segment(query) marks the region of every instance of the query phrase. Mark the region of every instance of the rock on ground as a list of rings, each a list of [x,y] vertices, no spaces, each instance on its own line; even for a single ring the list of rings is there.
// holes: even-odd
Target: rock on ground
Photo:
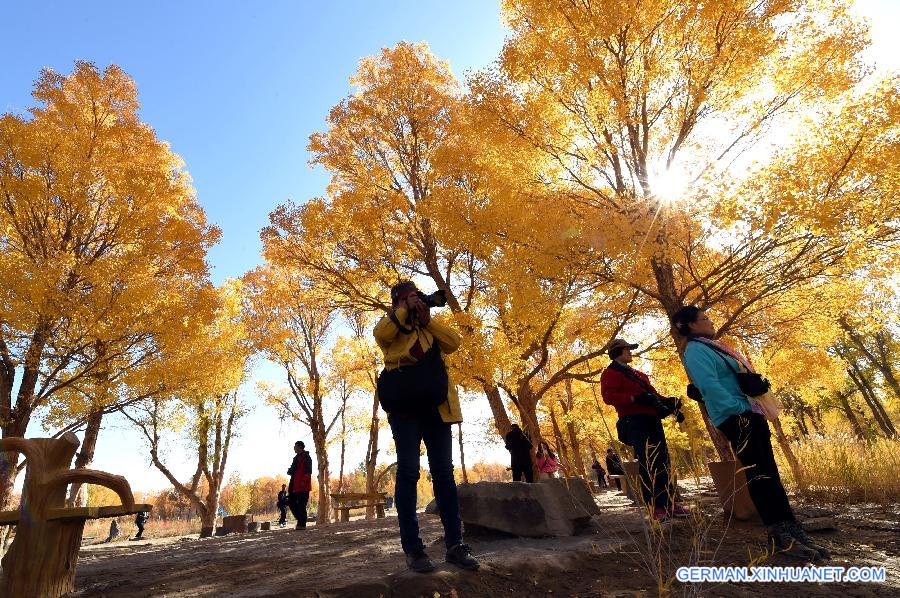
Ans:
[[[521,482],[482,482],[460,485],[458,489],[461,518],[465,524],[496,530],[523,537],[570,536],[587,523],[599,511],[585,482],[579,478],[549,479],[533,484]]]

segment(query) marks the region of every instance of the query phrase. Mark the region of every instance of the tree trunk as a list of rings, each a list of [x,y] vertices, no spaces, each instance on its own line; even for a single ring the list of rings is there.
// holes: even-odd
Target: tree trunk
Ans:
[[[369,439],[365,461],[366,475],[366,493],[373,494],[378,491],[377,485],[376,472],[378,449],[378,443],[380,422],[379,415],[379,404],[377,394],[373,393],[373,405],[369,431]],[[374,506],[366,508],[366,519],[376,519],[376,512]]]
[[[462,473],[463,483],[468,483],[467,470],[466,470],[464,450],[462,427],[461,423],[458,424],[458,441],[460,454],[461,468]]]
[[[806,411],[801,407],[797,412],[793,413],[797,422],[800,433],[804,436],[809,436],[809,429],[806,420]]]
[[[838,322],[846,332],[853,345],[860,351],[869,363],[881,373],[885,381],[896,397],[900,400],[900,383],[894,373],[892,365],[895,361],[890,354],[885,333],[881,330],[874,335],[874,339],[877,344],[874,350],[867,345],[864,338],[853,328],[845,317],[841,317]]]
[[[560,427],[556,418],[554,405],[551,400],[549,415],[550,413],[551,424],[556,442],[560,466],[563,466],[564,472],[565,474],[571,468],[566,464],[570,464],[571,462],[567,447],[563,439]]]
[[[675,286],[674,270],[671,263],[664,259],[655,257],[650,261],[662,305],[669,319],[683,306],[682,300],[678,298]],[[707,431],[721,461],[734,461],[733,453],[727,439],[715,426],[709,417],[704,404],[700,404],[700,409]],[[676,331],[672,329],[671,334],[680,358],[684,355],[685,344],[684,340],[679,336]]]
[[[85,432],[84,441],[81,446],[81,450],[76,456],[74,468],[79,469],[87,468],[92,463],[103,416],[103,408],[95,406],[89,414],[87,418],[87,424]],[[87,496],[86,489],[82,483],[76,482],[71,485],[67,503],[67,507],[76,507],[87,506]]]
[[[495,428],[502,439],[511,428],[511,422],[499,390],[496,386],[485,383],[482,386],[494,419]]]
[[[779,420],[775,419],[772,423],[775,430],[777,439],[783,454],[788,462],[790,468],[796,485],[800,488],[805,487],[802,468],[793,451],[791,445],[790,440],[784,432]]]
[[[212,489],[211,489],[201,510],[200,508],[201,532],[200,537],[211,537],[215,532],[218,507],[218,494],[217,492],[215,498],[211,500]]]
[[[573,463],[577,473],[582,476],[587,476],[582,453],[581,444],[578,437],[575,423],[569,416],[570,411],[574,408],[574,395],[572,389],[572,379],[566,379],[566,401],[561,401],[561,406],[566,417],[566,426],[573,459]]]
[[[890,419],[873,390],[870,383],[863,372],[858,369],[855,364],[851,363],[848,372],[851,379],[860,391],[863,399],[869,407],[875,420],[887,438],[895,437],[897,433]]]
[[[225,479],[215,476],[210,484],[203,504],[204,508],[201,515],[201,526],[205,528],[209,527],[215,530],[222,486]]]
[[[12,497],[12,492],[18,473],[19,457],[19,453],[14,451],[0,451],[0,509],[5,510],[9,510],[13,508],[11,503]],[[26,419],[24,427],[21,420],[13,420],[8,425],[2,426],[2,435],[0,438],[23,438],[28,421]]]
[[[855,434],[860,440],[867,440],[867,435],[853,411],[848,399],[848,393],[838,392],[837,398],[840,405]]]
[[[13,363],[2,360],[0,364],[0,439],[18,435],[13,433],[13,427],[12,394],[16,371]],[[18,463],[19,453],[12,451],[0,451],[0,510],[12,509],[11,500],[12,489],[14,485]],[[10,526],[4,526],[0,533],[0,557],[4,552],[4,540],[10,530]]]
[[[324,427],[317,427],[313,432],[318,474],[317,478],[319,495],[316,521],[317,525],[326,525],[331,522],[330,504],[329,471],[328,455],[327,452],[327,442]]]
[[[346,438],[346,420],[345,416],[346,410],[346,397],[345,397],[341,414],[341,448],[340,457],[339,478],[339,482],[337,492],[342,494],[344,483],[345,460]]]
[[[814,430],[817,434],[822,435],[823,431],[821,421],[821,415],[818,407],[815,409],[807,405],[806,409],[810,422]]]

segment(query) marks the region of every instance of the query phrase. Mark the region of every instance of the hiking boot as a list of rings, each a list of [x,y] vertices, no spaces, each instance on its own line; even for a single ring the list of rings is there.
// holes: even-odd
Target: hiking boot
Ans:
[[[418,573],[427,573],[435,570],[435,566],[433,562],[423,550],[422,550],[406,555],[407,564],[410,569]]]
[[[471,548],[466,544],[460,543],[447,550],[445,561],[467,570],[478,570],[480,566],[479,562],[471,555]]]
[[[670,516],[669,512],[663,507],[656,507],[653,509],[652,518],[657,522],[661,523],[669,520]]]
[[[673,517],[680,518],[687,518],[692,516],[691,512],[679,503],[675,503],[669,514]]]
[[[815,550],[806,546],[793,537],[788,528],[789,522],[782,522],[770,526],[768,532],[767,548],[772,554],[777,553],[792,557],[810,561],[815,561],[820,559],[819,553]]]
[[[817,543],[810,537],[799,522],[794,521],[787,524],[788,531],[792,537],[805,546],[817,552],[822,559],[830,559],[830,551]]]
[[[305,530],[306,528],[306,526],[305,522],[298,522],[296,525],[295,530]]]

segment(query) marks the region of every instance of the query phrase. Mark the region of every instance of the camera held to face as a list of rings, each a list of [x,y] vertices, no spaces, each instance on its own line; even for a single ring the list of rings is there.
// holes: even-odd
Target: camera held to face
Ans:
[[[427,295],[420,291],[416,291],[417,297],[430,308],[436,308],[443,307],[447,304],[446,292],[442,289],[439,290]]]

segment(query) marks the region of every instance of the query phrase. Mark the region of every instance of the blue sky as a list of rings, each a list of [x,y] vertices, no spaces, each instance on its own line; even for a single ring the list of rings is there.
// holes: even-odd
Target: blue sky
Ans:
[[[240,275],[259,263],[259,233],[273,207],[289,199],[300,201],[322,194],[328,181],[324,172],[308,168],[308,135],[322,128],[329,109],[350,91],[348,81],[360,58],[403,40],[428,42],[436,55],[448,61],[458,78],[495,60],[503,40],[498,4],[490,0],[421,1],[373,1],[159,2],[63,1],[7,2],[3,11],[5,19],[0,44],[0,112],[20,112],[32,105],[31,86],[43,66],[67,73],[77,59],[91,60],[101,67],[115,62],[136,80],[140,94],[141,116],[184,159],[209,219],[223,229],[223,240],[209,254],[215,283]],[[254,408],[231,455],[232,467],[246,479],[283,471],[291,458],[291,444],[296,437],[310,439],[298,425],[279,423],[273,411],[255,398],[252,384],[244,393]],[[166,485],[161,475],[149,469],[139,438],[120,420],[111,417],[99,439],[95,468],[127,475],[135,488],[157,488]],[[872,57],[883,67],[897,68],[900,46],[892,28],[900,19],[900,2],[893,0],[860,0],[859,11],[874,20]],[[486,412],[477,398],[469,406],[468,438],[485,437]],[[467,447],[467,461],[503,459],[503,447],[474,445]],[[179,476],[188,472],[181,446],[173,445],[169,455]],[[366,449],[351,448],[348,467],[354,467]],[[271,368],[260,367],[257,377],[278,376]],[[40,435],[39,426],[32,425],[28,435]]]
[[[258,234],[272,208],[289,198],[300,201],[323,193],[327,181],[323,172],[309,169],[306,148],[309,135],[322,128],[329,109],[349,92],[348,80],[360,58],[401,40],[428,41],[435,53],[449,61],[458,77],[493,60],[502,42],[498,6],[491,1],[465,0],[450,2],[371,1],[161,2],[105,2],[89,1],[19,2],[3,11],[8,19],[0,43],[5,61],[0,73],[0,110],[21,111],[31,105],[30,87],[43,66],[67,73],[77,58],[93,61],[101,68],[115,62],[137,81],[142,117],[185,161],[210,220],[223,228],[223,240],[210,254],[215,282],[240,275],[257,263],[260,246]]]

